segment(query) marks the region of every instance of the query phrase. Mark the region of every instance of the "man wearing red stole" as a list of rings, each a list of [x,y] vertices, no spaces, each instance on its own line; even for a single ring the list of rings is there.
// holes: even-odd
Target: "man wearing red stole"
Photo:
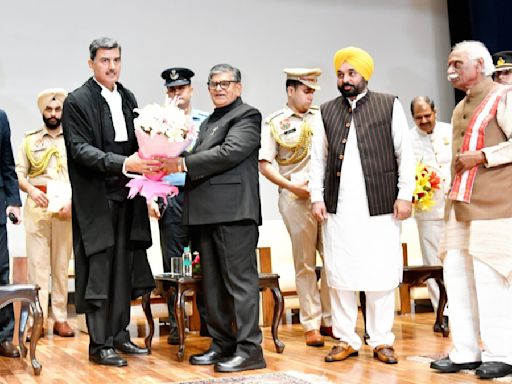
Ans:
[[[448,60],[448,79],[454,87],[465,92],[466,96],[455,108],[452,117],[453,133],[452,187],[446,205],[445,216],[447,220],[445,240],[440,244],[450,311],[453,348],[447,357],[430,363],[432,368],[444,373],[457,372],[463,369],[476,369],[476,375],[483,379],[501,377],[512,373],[512,289],[510,285],[512,278],[512,200],[507,192],[512,179],[512,89],[494,82],[491,77],[494,67],[491,56],[483,44],[476,41],[465,41],[454,46]]]

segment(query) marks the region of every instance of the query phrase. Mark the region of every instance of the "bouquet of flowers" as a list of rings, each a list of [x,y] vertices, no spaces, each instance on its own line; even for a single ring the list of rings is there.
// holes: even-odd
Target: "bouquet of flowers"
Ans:
[[[428,211],[436,203],[433,199],[435,190],[440,190],[440,177],[433,170],[428,168],[423,162],[418,162],[416,169],[416,187],[413,196],[413,203],[415,210],[422,211]]]
[[[134,110],[139,116],[134,119],[135,133],[139,146],[138,154],[141,158],[148,159],[163,157],[171,158],[179,156],[191,143],[195,137],[194,127],[191,118],[181,109],[177,105],[174,99],[164,106],[155,103]],[[164,197],[168,195],[174,196],[178,193],[178,189],[161,181],[165,175],[163,171],[156,174],[146,175],[128,175],[133,178],[127,185],[130,189],[128,197],[132,198],[137,194],[144,196],[148,201],[159,196]]]
[[[200,256],[198,251],[192,253],[194,257],[192,261],[192,271],[193,275],[201,275],[201,271]]]

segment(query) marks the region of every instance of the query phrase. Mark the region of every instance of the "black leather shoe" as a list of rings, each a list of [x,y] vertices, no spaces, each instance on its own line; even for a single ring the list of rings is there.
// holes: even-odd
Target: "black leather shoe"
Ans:
[[[258,369],[262,369],[266,367],[266,363],[260,353],[257,357],[243,357],[239,355],[234,355],[215,364],[214,369],[217,372],[236,372],[241,371]]]
[[[487,379],[503,377],[512,373],[512,365],[507,364],[502,362],[484,362],[477,368],[475,372],[477,376],[481,379]]]
[[[127,366],[127,361],[119,356],[114,350],[113,348],[105,348],[100,350],[94,354],[89,354],[89,360],[100,365],[115,366],[119,367],[123,366]]]
[[[430,368],[435,369],[443,373],[453,373],[458,372],[462,370],[473,370],[479,367],[483,363],[479,362],[457,363],[452,362],[449,357],[445,357],[445,358],[431,362]]]
[[[441,326],[441,324],[436,323],[435,325],[434,323],[433,331],[437,333],[441,333],[443,330]],[[449,320],[448,316],[443,316],[442,324],[447,330],[448,328]]]
[[[230,355],[227,355],[210,349],[210,350],[200,354],[190,355],[189,361],[191,365],[212,365],[220,361]]]
[[[115,345],[115,349],[121,352],[128,354],[149,354],[149,350],[147,348],[143,348],[139,347],[136,345],[131,341],[127,341],[123,343]]]
[[[20,353],[18,348],[12,343],[12,341],[5,340],[5,341],[0,342],[0,356],[15,358],[20,357]]]

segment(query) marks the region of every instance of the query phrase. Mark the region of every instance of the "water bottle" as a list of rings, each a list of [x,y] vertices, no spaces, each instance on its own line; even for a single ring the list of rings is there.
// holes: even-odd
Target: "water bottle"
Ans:
[[[183,273],[185,277],[191,277],[192,275],[192,255],[190,251],[190,247],[186,246],[185,248],[184,246],[183,257]]]

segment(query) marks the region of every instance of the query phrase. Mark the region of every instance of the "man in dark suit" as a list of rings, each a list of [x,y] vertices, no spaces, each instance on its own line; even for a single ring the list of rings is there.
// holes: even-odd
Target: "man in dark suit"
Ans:
[[[203,282],[207,312],[208,330],[213,340],[209,350],[204,353],[191,356],[190,363],[194,365],[215,365],[215,371],[228,372],[262,368],[266,367],[261,348],[262,335],[259,326],[259,294],[257,265],[255,251],[258,239],[258,226],[261,222],[258,170],[258,150],[260,143],[261,115],[258,110],[242,102],[241,95],[241,75],[238,69],[226,64],[218,64],[210,70],[208,87],[215,110],[201,125],[197,141],[191,153],[175,159],[161,159],[167,172],[187,171],[183,221],[197,235],[203,273]]]
[[[146,202],[140,195],[132,200],[127,199],[127,178],[124,172],[150,173],[161,166],[158,161],[140,159],[137,154],[138,146],[134,131],[134,109],[137,105],[134,95],[118,82],[121,66],[121,48],[115,40],[108,38],[100,38],[91,42],[89,64],[94,76],[67,97],[63,110],[63,127],[66,144],[70,182],[73,190],[72,201],[72,217],[76,280],[76,313],[85,313],[90,338],[89,359],[95,363],[114,366],[125,366],[128,362],[119,356],[114,349],[127,354],[147,354],[148,350],[132,343],[127,329],[130,319],[130,300],[153,290],[154,282],[145,251],[152,244]]]
[[[15,166],[10,138],[10,128],[8,119],[6,113],[0,109],[0,214],[0,285],[9,284],[9,259],[6,222],[7,216],[12,212],[14,216],[13,223],[18,224],[21,222],[20,215],[20,210],[21,202],[19,194],[18,180],[15,171]],[[0,356],[13,357],[20,357],[19,350],[12,344],[12,336],[14,328],[14,316],[12,304],[0,309]]]

